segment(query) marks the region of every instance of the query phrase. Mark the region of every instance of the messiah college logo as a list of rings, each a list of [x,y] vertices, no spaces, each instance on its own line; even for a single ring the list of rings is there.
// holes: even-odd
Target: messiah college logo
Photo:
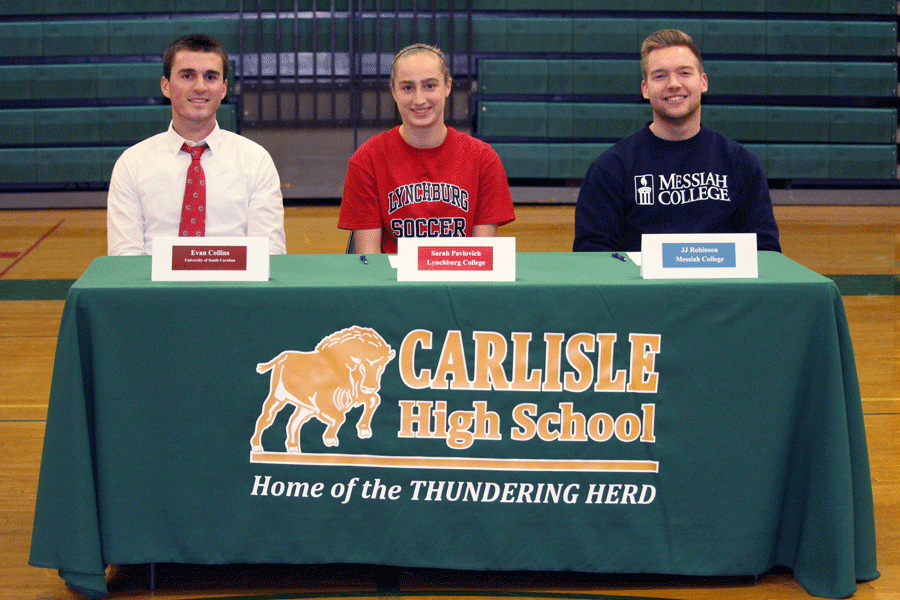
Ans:
[[[654,204],[655,191],[654,190],[654,181],[653,176],[648,174],[649,175],[640,175],[634,177],[635,196],[635,201],[637,205],[650,205]]]
[[[293,406],[293,413],[288,420],[285,447],[288,453],[300,454],[300,430],[313,416],[327,426],[322,436],[325,446],[334,447],[339,445],[338,433],[351,409],[362,405],[363,410],[356,427],[359,439],[371,438],[371,420],[381,401],[379,393],[382,375],[386,366],[397,354],[374,329],[353,326],[328,335],[318,343],[312,352],[284,351],[270,361],[258,364],[256,370],[261,374],[271,371],[270,390],[257,420],[251,442],[253,453],[263,452],[262,434],[275,420],[277,413],[289,405]]]

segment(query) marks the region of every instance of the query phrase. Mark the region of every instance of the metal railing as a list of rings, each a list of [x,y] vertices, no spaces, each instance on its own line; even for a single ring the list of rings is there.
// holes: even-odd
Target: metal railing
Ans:
[[[412,43],[425,43],[439,46],[446,55],[453,79],[453,92],[448,100],[446,112],[448,122],[455,124],[470,123],[468,98],[474,79],[471,39],[472,15],[471,0],[241,0],[239,10],[239,52],[236,58],[236,79],[243,106],[243,124],[250,126],[349,126],[355,129],[365,126],[384,126],[399,121],[388,84],[392,59],[398,50]]]

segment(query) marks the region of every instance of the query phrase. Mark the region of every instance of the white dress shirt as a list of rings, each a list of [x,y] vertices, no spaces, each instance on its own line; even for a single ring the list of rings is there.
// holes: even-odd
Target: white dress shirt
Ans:
[[[107,206],[108,255],[151,255],[153,236],[178,236],[187,169],[191,161],[190,154],[179,151],[186,141],[173,130],[170,123],[168,131],[153,136],[127,149],[116,162],[111,177]],[[210,146],[201,159],[206,181],[206,236],[268,236],[270,254],[284,254],[286,250],[283,202],[278,174],[269,153],[258,144],[233,132],[222,130],[217,125],[204,142]]]

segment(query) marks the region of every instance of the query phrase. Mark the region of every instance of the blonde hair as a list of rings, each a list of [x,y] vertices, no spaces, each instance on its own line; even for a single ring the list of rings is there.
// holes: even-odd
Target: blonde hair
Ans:
[[[437,57],[439,62],[439,69],[444,78],[445,83],[451,78],[450,71],[444,54],[438,47],[417,43],[408,46],[399,51],[394,58],[391,66],[390,85],[390,89],[393,90],[396,79],[397,65],[400,58],[407,55],[431,53]]]
[[[641,67],[643,79],[647,79],[648,54],[654,50],[676,46],[682,46],[687,48],[697,57],[700,72],[703,73],[703,61],[699,49],[691,36],[677,29],[665,29],[656,32],[647,37],[642,43],[641,52]]]

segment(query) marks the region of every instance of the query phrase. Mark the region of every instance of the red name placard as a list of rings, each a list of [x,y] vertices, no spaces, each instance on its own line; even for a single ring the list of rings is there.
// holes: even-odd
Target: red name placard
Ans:
[[[203,246],[173,246],[172,251],[172,271],[214,271],[247,271],[247,246],[211,246],[205,245]]]
[[[493,267],[493,246],[420,246],[418,250],[418,266],[420,270],[439,271],[491,271]]]

